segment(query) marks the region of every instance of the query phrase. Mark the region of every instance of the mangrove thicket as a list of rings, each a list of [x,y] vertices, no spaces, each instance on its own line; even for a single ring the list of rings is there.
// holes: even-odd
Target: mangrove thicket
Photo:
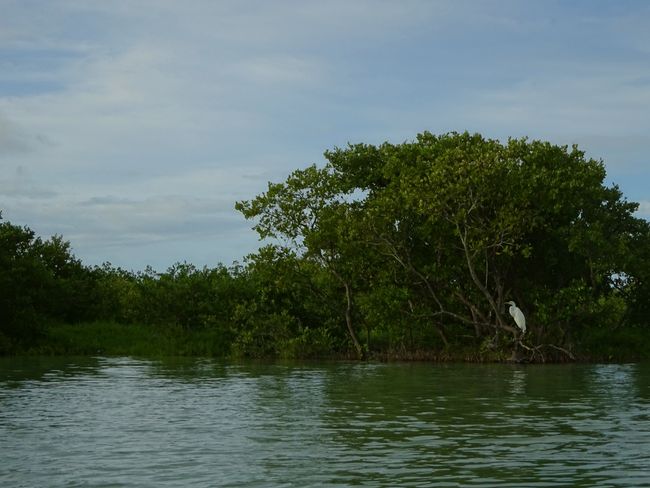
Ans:
[[[626,200],[618,186],[607,184],[604,162],[588,158],[579,148],[514,138],[504,143],[468,133],[424,134],[401,144],[355,144],[325,152],[325,163],[293,171],[284,182],[269,183],[266,192],[235,205],[264,242],[258,252],[246,257],[243,266],[200,268],[181,262],[164,271],[124,271],[109,264],[90,268],[75,258],[61,235],[43,241],[31,230],[5,222],[0,224],[0,352],[95,353],[91,349],[137,353],[118,340],[121,334],[155,346],[158,353],[248,357],[372,357],[507,360],[515,351],[518,358],[539,361],[581,358],[636,357],[647,356],[650,294],[650,225],[634,215],[638,205]],[[513,299],[526,315],[529,330],[521,337],[504,304]]]

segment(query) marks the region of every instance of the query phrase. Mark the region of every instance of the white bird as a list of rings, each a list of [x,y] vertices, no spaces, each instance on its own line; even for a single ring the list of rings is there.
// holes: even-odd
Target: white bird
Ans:
[[[516,324],[521,330],[523,335],[526,331],[526,321],[525,317],[523,313],[516,305],[514,301],[510,301],[505,304],[510,304],[509,311],[510,314],[513,318]]]

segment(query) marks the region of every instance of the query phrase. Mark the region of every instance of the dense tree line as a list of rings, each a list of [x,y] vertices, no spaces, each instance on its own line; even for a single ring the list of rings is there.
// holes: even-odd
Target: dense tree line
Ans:
[[[304,276],[295,259],[273,247],[264,248],[248,259],[247,266],[199,268],[187,263],[176,263],[164,272],[157,272],[150,267],[140,272],[127,271],[107,263],[100,267],[84,266],[71,252],[70,244],[57,235],[45,241],[35,235],[33,230],[3,221],[0,225],[0,354],[47,350],[48,332],[62,324],[84,324],[100,321],[109,324],[135,325],[140,324],[188,334],[210,330],[219,343],[212,351],[222,356],[233,355],[244,357],[321,357],[346,351],[346,339],[343,333],[337,339],[329,314],[312,295],[313,277]]]
[[[513,351],[534,360],[575,356],[585,336],[625,329],[647,330],[650,298],[650,225],[633,215],[638,205],[626,200],[617,186],[606,186],[604,163],[588,158],[578,149],[515,138],[505,143],[466,133],[437,135],[425,133],[405,144],[353,145],[326,152],[326,164],[295,170],[283,183],[270,183],[265,193],[235,205],[268,243],[241,266],[200,269],[180,262],[161,274],[151,269],[136,273],[109,266],[85,267],[71,254],[69,244],[59,236],[43,241],[29,229],[0,223],[0,278],[1,308],[0,351],[11,351],[41,339],[48,324],[106,320],[126,324],[140,323],[191,330],[218,330],[223,355],[301,357],[352,354],[360,358],[377,353],[402,357],[420,354],[457,357],[459,350],[475,357],[505,358]],[[505,302],[514,299],[528,317],[528,332],[522,338],[506,311]]]
[[[246,217],[256,219],[255,228],[262,238],[279,238],[303,260],[312,263],[330,280],[330,288],[339,290],[350,339],[360,356],[371,347],[371,338],[387,349],[436,346],[429,335],[435,329],[443,346],[467,342],[489,349],[502,349],[518,335],[505,311],[504,302],[514,298],[529,318],[530,330],[523,347],[533,354],[543,354],[542,344],[569,350],[585,328],[616,328],[626,324],[646,324],[650,275],[647,257],[650,240],[648,222],[633,216],[638,204],[627,202],[617,186],[606,186],[603,162],[585,158],[583,151],[525,139],[510,140],[505,144],[467,133],[436,136],[425,132],[412,142],[376,146],[360,144],[326,152],[327,165],[295,171],[283,184],[269,184],[268,191],[252,200],[237,205]],[[357,336],[363,331],[366,336],[365,346]]]

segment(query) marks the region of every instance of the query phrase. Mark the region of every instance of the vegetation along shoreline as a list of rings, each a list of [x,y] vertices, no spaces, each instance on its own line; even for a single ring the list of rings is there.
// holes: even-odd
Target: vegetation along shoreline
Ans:
[[[30,228],[0,221],[0,355],[49,354],[172,356],[202,356],[228,358],[344,358],[394,360],[564,362],[648,360],[650,347],[650,223],[633,215],[639,205],[626,200],[617,185],[606,186],[604,162],[586,158],[580,149],[525,139],[510,139],[505,143],[469,133],[423,134],[409,142],[379,145],[357,144],[325,152],[326,164],[293,171],[282,183],[269,183],[267,190],[253,199],[236,203],[236,207],[251,223],[265,244],[240,265],[199,268],[183,261],[165,270],[128,271],[111,265],[87,266],[73,255],[70,243],[61,236],[42,239]],[[526,315],[523,330],[507,311],[510,300]]]

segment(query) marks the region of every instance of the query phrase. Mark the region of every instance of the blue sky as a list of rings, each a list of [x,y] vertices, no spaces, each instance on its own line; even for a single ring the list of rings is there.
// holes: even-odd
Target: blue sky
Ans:
[[[606,161],[609,182],[617,183],[629,199],[640,203],[639,216],[650,219],[650,1],[378,0],[287,1],[149,0],[0,0],[0,204],[5,220],[31,227],[40,235],[61,234],[72,243],[75,254],[87,264],[111,263],[137,271],[150,264],[161,271],[178,260],[200,265],[232,264],[260,246],[255,233],[233,207],[235,200],[251,198],[265,189],[268,181],[282,181],[292,169],[323,161],[323,151],[352,142],[402,142],[425,130],[436,133],[467,130],[500,139],[524,136],[560,144],[578,144],[589,156]]]

